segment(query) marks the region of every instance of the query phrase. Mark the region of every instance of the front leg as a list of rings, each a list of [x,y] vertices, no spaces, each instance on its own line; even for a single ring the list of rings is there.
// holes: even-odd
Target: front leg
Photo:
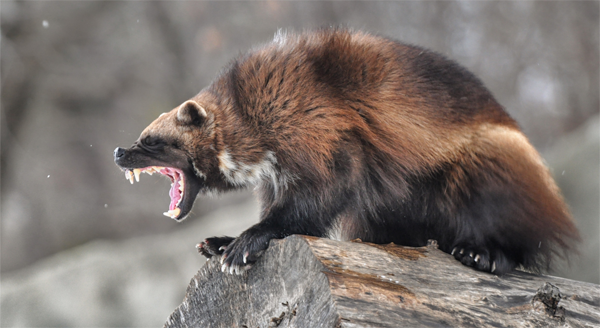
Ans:
[[[337,211],[327,210],[318,206],[305,206],[312,200],[296,197],[293,202],[275,208],[266,206],[269,210],[263,209],[263,219],[257,224],[253,226],[244,232],[227,246],[223,252],[222,260],[222,271],[240,274],[251,267],[258,259],[267,248],[271,239],[281,239],[294,234],[300,234],[321,237],[325,236],[332,222],[332,218],[337,214]],[[313,211],[305,210],[312,207]],[[306,209],[303,211],[297,210],[300,208]]]
[[[321,187],[317,189],[311,189],[307,186],[303,188],[297,187],[305,191],[303,194],[287,196],[288,202],[276,205],[271,197],[262,197],[263,208],[261,216],[261,221],[244,232],[237,238],[227,245],[219,245],[223,250],[221,261],[223,272],[227,272],[241,274],[255,263],[268,247],[271,239],[281,239],[294,234],[299,234],[320,237],[324,237],[331,228],[336,217],[344,211],[352,197],[339,186]],[[322,202],[327,198],[329,202]]]

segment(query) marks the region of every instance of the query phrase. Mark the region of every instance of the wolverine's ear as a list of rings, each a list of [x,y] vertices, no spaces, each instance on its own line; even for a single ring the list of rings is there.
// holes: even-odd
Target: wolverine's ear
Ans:
[[[197,101],[189,100],[180,105],[178,109],[177,114],[177,119],[181,124],[188,125],[201,125],[204,121],[207,116],[205,109],[196,102]]]

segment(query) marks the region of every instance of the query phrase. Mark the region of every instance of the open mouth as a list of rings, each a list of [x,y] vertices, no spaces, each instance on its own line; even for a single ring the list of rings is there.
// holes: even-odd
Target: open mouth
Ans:
[[[185,187],[185,175],[182,170],[176,168],[156,166],[150,166],[145,168],[127,169],[125,171],[125,176],[133,185],[134,179],[139,182],[140,173],[146,173],[150,175],[154,173],[159,173],[167,177],[171,180],[171,187],[169,193],[170,199],[171,199],[168,212],[163,213],[164,215],[177,220],[183,210],[179,207],[184,197],[186,188]]]

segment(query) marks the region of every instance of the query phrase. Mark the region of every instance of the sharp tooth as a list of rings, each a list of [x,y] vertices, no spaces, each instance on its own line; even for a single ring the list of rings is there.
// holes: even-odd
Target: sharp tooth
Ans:
[[[133,179],[133,175],[131,171],[129,170],[127,170],[125,176],[126,174],[126,177],[130,182],[132,184],[134,183]]]
[[[175,218],[180,214],[181,210],[178,208],[173,209],[175,210],[169,210],[168,212],[164,212],[163,215],[173,218]]]
[[[136,182],[139,182],[139,178],[141,171],[139,168],[137,168],[133,170],[133,174],[134,172]]]

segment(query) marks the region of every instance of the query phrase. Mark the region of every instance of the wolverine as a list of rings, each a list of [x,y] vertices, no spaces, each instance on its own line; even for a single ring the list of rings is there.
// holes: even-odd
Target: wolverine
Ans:
[[[261,205],[260,221],[237,237],[209,237],[197,246],[206,257],[222,256],[222,270],[239,274],[250,268],[268,246],[270,240],[297,234],[345,240],[360,239],[367,242],[422,246],[430,239],[437,240],[441,250],[451,254],[463,264],[482,271],[503,274],[519,266],[532,271],[547,270],[555,256],[565,257],[579,239],[579,235],[559,190],[542,159],[515,122],[474,74],[436,52],[363,32],[340,29],[325,29],[294,34],[278,33],[273,41],[237,57],[200,93],[153,121],[130,148],[116,148],[114,160],[132,183],[142,173],[159,173],[171,179],[170,205],[166,215],[180,222],[188,216],[198,194],[213,194],[254,186]]]

